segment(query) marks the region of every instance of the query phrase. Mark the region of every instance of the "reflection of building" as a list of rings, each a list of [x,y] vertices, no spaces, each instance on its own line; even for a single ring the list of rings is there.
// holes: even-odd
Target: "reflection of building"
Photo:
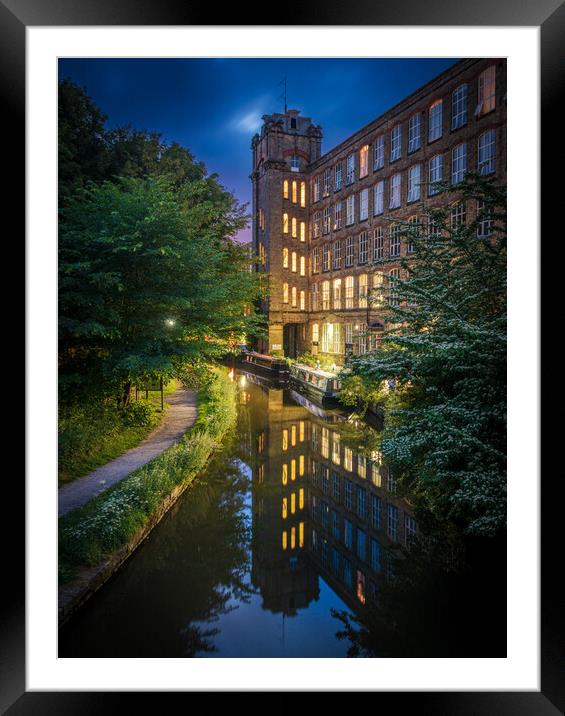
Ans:
[[[292,357],[305,350],[329,354],[340,364],[346,351],[364,352],[376,346],[383,326],[383,295],[394,301],[394,283],[401,273],[400,259],[411,255],[412,248],[399,234],[404,222],[421,221],[423,208],[449,205],[452,222],[468,222],[477,216],[476,202],[436,193],[438,180],[457,185],[466,171],[476,171],[506,184],[506,59],[468,59],[458,62],[327,153],[321,154],[322,129],[295,109],[264,116],[261,132],[253,138],[253,248],[260,261],[259,269],[270,274],[270,295],[264,307],[269,323],[268,343],[259,347],[265,352],[282,351]],[[479,230],[490,232],[490,221],[486,216]]]
[[[399,546],[408,544],[417,527],[404,500],[396,497],[394,479],[376,456],[372,461],[352,452],[341,440],[338,422],[331,422],[295,403],[285,391],[248,385],[253,478],[253,558],[252,581],[262,592],[264,607],[290,616],[319,596],[318,575],[319,573],[351,608],[357,608],[378,590],[379,583],[392,567],[389,557],[399,551]]]

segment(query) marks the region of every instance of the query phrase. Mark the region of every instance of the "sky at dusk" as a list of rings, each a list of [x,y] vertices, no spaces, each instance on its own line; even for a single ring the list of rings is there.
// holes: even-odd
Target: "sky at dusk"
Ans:
[[[108,116],[107,125],[112,127],[129,123],[138,129],[160,132],[167,142],[175,141],[191,150],[197,159],[204,162],[208,171],[218,173],[222,184],[251,209],[251,138],[260,128],[262,115],[284,111],[282,78],[287,77],[287,107],[297,109],[323,127],[322,152],[326,152],[454,63],[456,59],[277,58],[237,59],[130,59],[59,59],[59,78],[68,77],[85,88],[98,106]],[[240,233],[240,240],[250,240],[250,229]]]

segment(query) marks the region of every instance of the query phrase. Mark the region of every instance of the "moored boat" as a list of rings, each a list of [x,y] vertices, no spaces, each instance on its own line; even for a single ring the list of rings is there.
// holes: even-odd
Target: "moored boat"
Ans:
[[[237,361],[246,368],[257,372],[279,382],[284,382],[288,381],[289,375],[289,368],[285,359],[280,357],[272,356],[251,351],[244,351]]]
[[[303,364],[292,364],[290,370],[290,377],[293,384],[299,391],[305,393],[317,401],[323,404],[338,403],[341,390],[341,382],[338,375],[318,368],[314,368]]]

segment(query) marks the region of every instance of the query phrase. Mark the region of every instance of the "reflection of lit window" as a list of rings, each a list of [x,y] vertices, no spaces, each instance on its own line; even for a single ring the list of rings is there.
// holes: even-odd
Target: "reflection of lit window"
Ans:
[[[301,511],[304,507],[304,488],[300,488],[299,491],[299,509],[301,509]]]
[[[299,525],[299,547],[303,547],[304,545],[304,522],[300,522]]]
[[[340,465],[340,435],[334,431],[332,434],[333,441],[332,444],[332,460],[335,464]]]
[[[262,453],[264,449],[264,444],[265,436],[263,432],[261,432],[258,437],[258,453]]]
[[[357,570],[357,596],[360,602],[364,604],[366,600],[365,593],[365,575],[359,570]]]
[[[345,446],[344,451],[344,468],[349,471],[351,472],[353,468],[352,463],[352,459],[353,455],[351,449]]]
[[[286,485],[288,481],[288,467],[286,463],[285,463],[283,464],[282,465],[282,485]]]
[[[297,460],[293,459],[291,461],[291,480],[295,480],[296,478],[296,461]]]
[[[291,549],[294,549],[296,545],[296,528],[292,526],[291,531],[291,536],[290,543]]]
[[[285,550],[287,549],[287,532],[286,530],[282,532],[282,549]]]
[[[304,441],[305,433],[305,425],[304,421],[300,421],[299,426],[299,438],[300,442]]]
[[[296,425],[293,424],[291,427],[291,445],[294,446],[296,445]]]
[[[288,218],[289,218],[287,213],[284,213],[283,216],[283,233],[288,233],[289,229],[289,227]]]
[[[283,198],[288,199],[289,197],[289,184],[288,180],[284,180],[283,185]]]
[[[328,428],[322,427],[322,437],[321,452],[323,457],[328,459],[329,455],[329,432]]]
[[[288,512],[287,498],[286,497],[282,499],[282,518],[285,519],[287,518]]]
[[[291,495],[291,514],[294,514],[296,510],[296,501],[295,494],[294,491]]]
[[[300,455],[299,458],[299,475],[302,476],[304,475],[304,465],[305,467],[304,455]]]
[[[287,451],[288,447],[288,431],[289,430],[285,429],[282,432],[282,449]]]

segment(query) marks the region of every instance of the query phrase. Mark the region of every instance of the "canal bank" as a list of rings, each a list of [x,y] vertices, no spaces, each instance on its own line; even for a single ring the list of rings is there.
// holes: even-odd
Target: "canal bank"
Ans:
[[[236,414],[234,387],[225,369],[214,369],[209,379],[202,384],[198,391],[198,417],[192,429],[176,444],[112,487],[85,504],[60,518],[59,523],[59,620],[61,625],[109,578],[143,541],[199,473],[235,422]]]

